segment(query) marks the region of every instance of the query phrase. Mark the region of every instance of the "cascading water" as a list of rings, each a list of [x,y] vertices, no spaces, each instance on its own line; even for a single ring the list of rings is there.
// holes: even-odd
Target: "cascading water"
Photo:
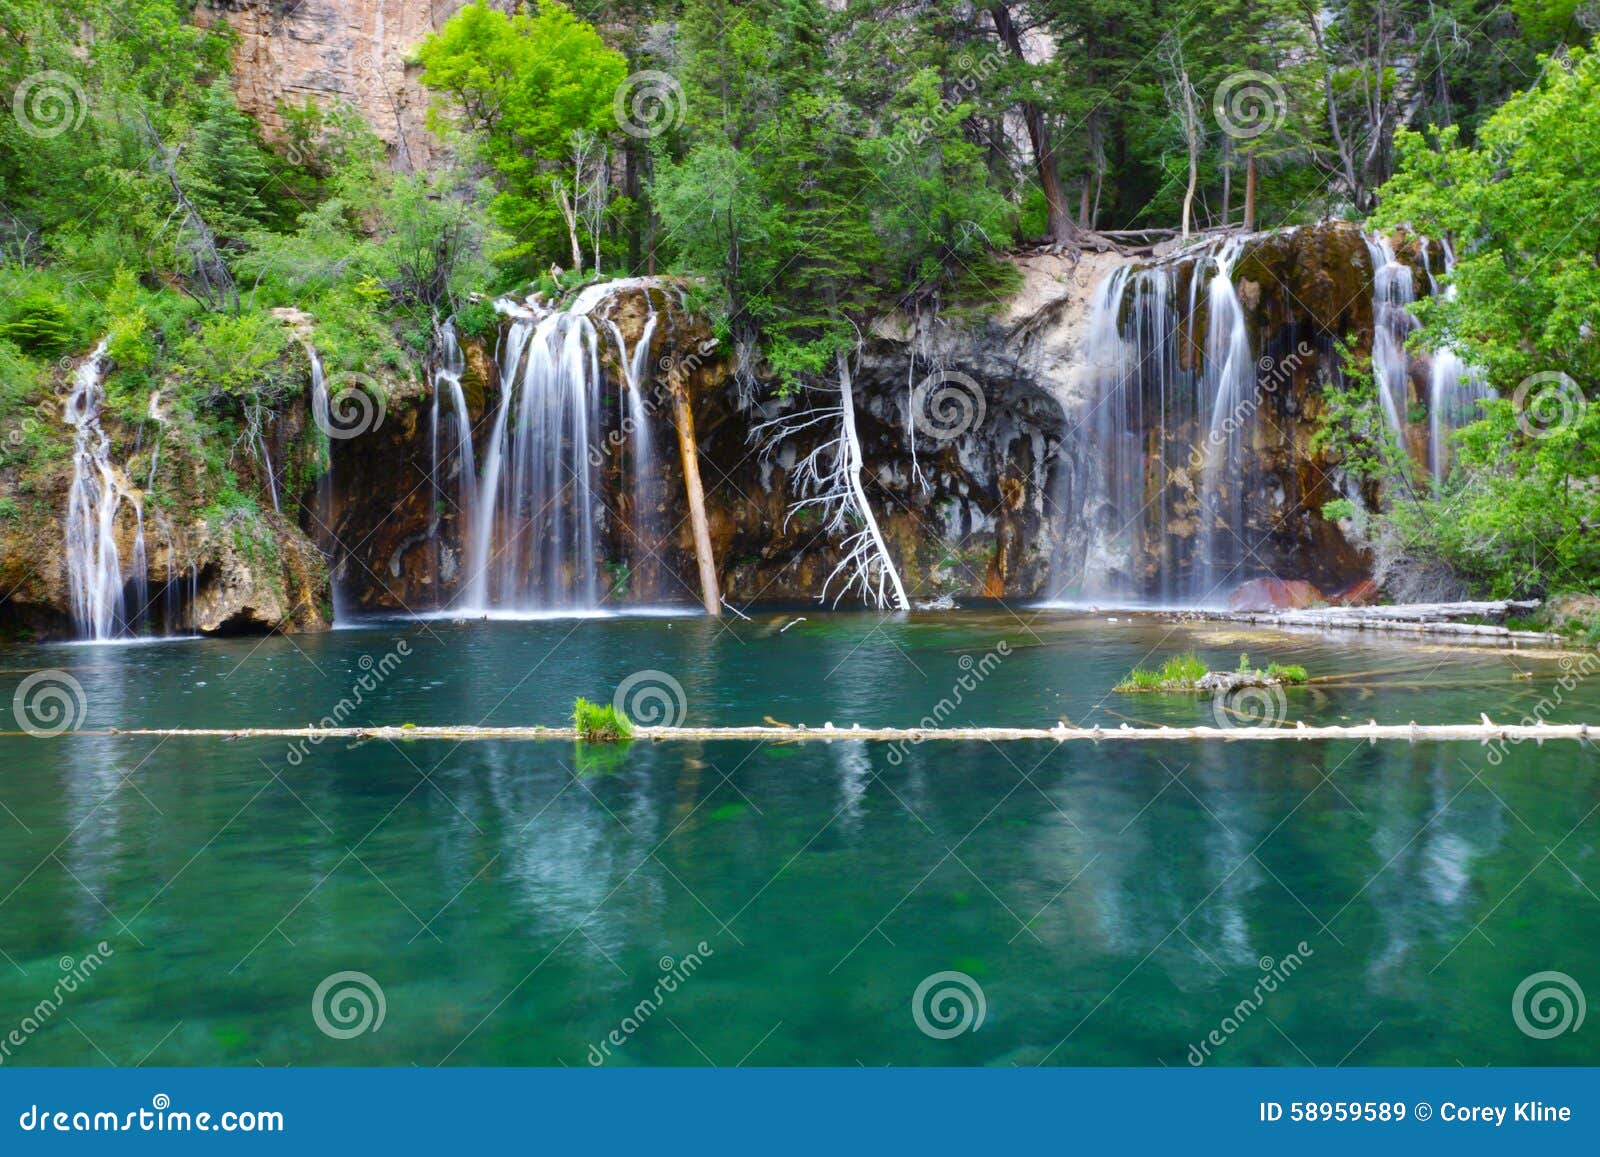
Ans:
[[[112,639],[130,632],[133,625],[126,611],[125,592],[129,576],[124,575],[116,538],[116,520],[124,499],[132,504],[137,517],[132,553],[136,597],[132,619],[136,621],[144,609],[143,569],[146,564],[141,495],[123,485],[110,461],[110,442],[99,421],[107,343],[103,340],[76,371],[64,415],[74,432],[73,479],[69,494],[66,537],[73,620],[78,636],[97,640]]]
[[[1113,593],[1128,585],[1127,562],[1153,547],[1163,551],[1175,541],[1166,534],[1171,513],[1164,487],[1152,510],[1146,498],[1149,466],[1146,431],[1153,419],[1161,453],[1176,445],[1181,426],[1195,417],[1194,376],[1181,365],[1177,303],[1178,286],[1175,266],[1123,267],[1113,271],[1096,289],[1085,345],[1085,361],[1095,402],[1089,421],[1092,443],[1101,459],[1085,482],[1093,529],[1083,572],[1084,591],[1095,595]],[[1177,565],[1160,567],[1163,598],[1177,598]]]
[[[657,283],[640,277],[601,283],[585,288],[566,310],[557,312],[505,299],[496,302],[497,311],[509,318],[497,355],[500,394],[482,451],[482,472],[462,508],[471,511],[465,541],[465,573],[455,607],[476,613],[590,610],[601,603],[601,534],[607,522],[601,472],[609,452],[602,420],[601,326],[612,336],[620,364],[626,458],[632,477],[626,489],[631,542],[622,547],[634,573],[641,573],[659,546],[659,472],[651,436],[650,405],[645,393],[649,355],[658,320],[653,304],[631,352],[618,325],[596,311],[623,290],[651,289]],[[457,462],[469,462],[474,452],[458,375],[442,382],[458,420]],[[438,450],[436,478],[445,452]]]
[[[1406,341],[1419,324],[1408,308],[1415,302],[1414,275],[1412,269],[1399,261],[1387,238],[1376,234],[1367,236],[1367,246],[1373,269],[1373,303],[1372,371],[1385,416],[1392,430],[1403,438],[1406,431],[1409,408],[1409,357],[1406,350]]]
[[[308,356],[311,372],[313,419],[319,431],[324,455],[322,472],[317,482],[314,518],[318,527],[315,537],[319,549],[326,559],[329,570],[330,594],[336,623],[343,617],[343,608],[338,581],[337,570],[340,563],[338,540],[333,528],[334,514],[334,473],[331,432],[330,398],[323,366],[315,349],[307,342],[304,347]]]
[[[454,327],[448,321],[440,328],[439,357],[434,374],[431,443],[431,477],[434,490],[434,502],[430,530],[437,546],[438,532],[443,510],[453,508],[459,525],[472,528],[478,504],[477,495],[476,462],[471,421],[466,397],[462,385],[465,361]],[[449,423],[451,438],[441,447],[443,423]],[[454,494],[446,494],[445,483],[453,474],[455,481]]]
[[[474,611],[503,610],[587,609],[598,605],[596,538],[598,475],[587,451],[600,423],[600,371],[596,329],[586,312],[573,311],[517,318],[506,336],[501,355],[501,396],[486,453],[479,507],[468,552],[469,572],[463,604]]]
[[[1195,450],[1201,462],[1201,505],[1196,564],[1189,593],[1202,601],[1213,600],[1236,574],[1244,555],[1243,433],[1253,425],[1256,378],[1244,311],[1231,275],[1242,247],[1242,241],[1233,238],[1223,244],[1214,257],[1215,270],[1207,285],[1207,331],[1204,348],[1205,374],[1202,396],[1207,399],[1205,444]]]
[[[1263,537],[1307,509],[1251,448],[1264,431],[1258,412],[1281,384],[1264,374],[1294,373],[1306,351],[1321,343],[1320,358],[1333,358],[1330,337],[1314,332],[1293,337],[1254,334],[1234,273],[1253,238],[1227,238],[1198,244],[1151,264],[1119,266],[1096,287],[1083,346],[1085,458],[1072,466],[1082,498],[1066,502],[1072,522],[1063,541],[1083,554],[1055,581],[1098,599],[1108,596],[1194,604],[1223,600],[1232,587],[1268,569]],[[1405,344],[1420,323],[1411,315],[1418,275],[1381,236],[1362,237],[1370,262],[1373,327],[1372,364],[1386,423],[1438,478],[1445,471],[1450,432],[1477,417],[1477,401],[1487,393],[1479,377],[1448,347],[1433,353],[1427,367],[1428,426],[1408,430],[1413,375],[1422,373]],[[1292,339],[1296,352],[1256,361]],[[1305,419],[1274,410],[1274,424]]]
[[[1466,363],[1454,349],[1447,346],[1433,352],[1429,378],[1429,471],[1436,482],[1443,481],[1448,469],[1450,438],[1454,432],[1483,415],[1479,402],[1494,395],[1480,373]],[[1454,267],[1454,254],[1447,241],[1442,247],[1443,266],[1447,281]],[[1446,299],[1455,297],[1457,287],[1448,283],[1443,292]],[[1430,270],[1429,279],[1434,292],[1438,292],[1437,285]]]
[[[631,478],[628,525],[630,530],[629,554],[632,573],[648,587],[657,569],[663,536],[660,513],[660,484],[650,427],[650,403],[645,394],[645,378],[658,317],[652,305],[635,348],[630,353],[621,329],[609,318],[605,322],[614,340],[623,377],[619,401],[627,416],[627,440]]]

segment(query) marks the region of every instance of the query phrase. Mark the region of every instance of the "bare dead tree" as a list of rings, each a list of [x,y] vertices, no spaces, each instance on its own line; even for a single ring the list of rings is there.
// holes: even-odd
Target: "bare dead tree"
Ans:
[[[1179,121],[1187,149],[1188,175],[1181,216],[1181,236],[1187,238],[1192,230],[1193,204],[1198,183],[1199,161],[1203,136],[1197,109],[1197,95],[1186,68],[1181,41],[1170,37],[1165,43],[1162,50],[1163,61],[1170,75],[1165,87],[1167,99]]]
[[[790,506],[785,524],[806,509],[817,510],[826,533],[839,537],[844,556],[824,581],[819,601],[825,600],[834,581],[843,579],[833,605],[857,589],[863,600],[879,608],[909,609],[909,601],[862,485],[863,454],[856,426],[851,358],[841,351],[836,357],[836,382],[831,386],[811,385],[807,391],[820,399],[815,406],[759,424],[750,431],[752,440],[764,441],[762,456],[768,459],[784,441],[806,430],[820,429],[826,437],[794,467],[799,498]]]
[[[217,246],[214,232],[185,192],[179,175],[177,160],[180,150],[165,145],[146,112],[142,117],[144,128],[152,143],[152,165],[165,174],[175,201],[175,209],[168,222],[176,222],[178,233],[177,251],[187,256],[191,271],[189,285],[196,298],[212,310],[228,309],[237,313],[239,305],[237,288],[231,273]]]

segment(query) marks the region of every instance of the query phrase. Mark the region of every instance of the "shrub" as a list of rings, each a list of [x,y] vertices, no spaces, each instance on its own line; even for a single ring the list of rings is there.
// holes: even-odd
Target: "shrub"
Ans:
[[[1119,691],[1142,691],[1189,690],[1207,674],[1207,667],[1193,652],[1168,658],[1159,670],[1134,668],[1115,689]]]
[[[72,313],[62,301],[46,291],[33,291],[19,300],[0,324],[0,339],[8,340],[26,352],[49,355],[63,352],[75,344],[75,333]]]
[[[572,718],[574,726],[581,739],[591,742],[609,743],[630,740],[633,735],[633,726],[625,714],[609,704],[597,704],[579,696],[575,701]]]

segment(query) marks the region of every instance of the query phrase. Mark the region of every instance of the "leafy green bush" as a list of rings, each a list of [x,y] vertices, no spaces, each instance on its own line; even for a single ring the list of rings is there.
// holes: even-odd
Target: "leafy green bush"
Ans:
[[[1168,658],[1158,671],[1136,667],[1114,689],[1121,692],[1192,690],[1195,684],[1209,672],[1206,666],[1193,652]]]
[[[460,335],[481,338],[489,338],[495,334],[499,325],[499,315],[490,300],[479,300],[461,306],[454,315],[454,324]]]
[[[47,356],[65,352],[77,343],[77,335],[72,312],[64,302],[47,291],[37,290],[27,294],[14,304],[0,324],[0,338],[11,342],[24,351]]]
[[[629,740],[633,735],[633,727],[626,715],[610,704],[597,704],[579,696],[575,701],[572,718],[575,730],[584,741],[610,743]]]

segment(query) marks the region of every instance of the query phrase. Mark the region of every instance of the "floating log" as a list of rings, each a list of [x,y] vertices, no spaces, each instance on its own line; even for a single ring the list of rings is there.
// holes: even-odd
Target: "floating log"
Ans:
[[[1553,633],[1517,630],[1490,623],[1466,623],[1458,620],[1469,618],[1502,618],[1513,613],[1528,613],[1540,606],[1537,601],[1503,600],[1360,607],[1323,607],[1273,611],[1187,611],[1184,618],[1275,627],[1382,631],[1421,635],[1456,636],[1466,640],[1541,645],[1571,645],[1571,640]]]
[[[976,727],[930,728],[796,726],[663,727],[635,726],[633,738],[640,742],[769,741],[862,741],[907,743],[1028,741],[1075,742],[1210,740],[1237,742],[1295,740],[1402,740],[1410,742],[1590,740],[1590,724],[1498,724],[1481,715],[1479,722],[1459,724],[1416,724],[1310,725],[1300,722],[1230,727],[1205,726],[1071,727],[1062,722],[1052,727]],[[297,727],[170,729],[84,729],[39,738],[112,737],[305,740],[318,743],[329,740],[444,741],[574,741],[583,738],[573,727],[407,725],[327,728]],[[28,732],[0,732],[0,737],[25,736]]]

